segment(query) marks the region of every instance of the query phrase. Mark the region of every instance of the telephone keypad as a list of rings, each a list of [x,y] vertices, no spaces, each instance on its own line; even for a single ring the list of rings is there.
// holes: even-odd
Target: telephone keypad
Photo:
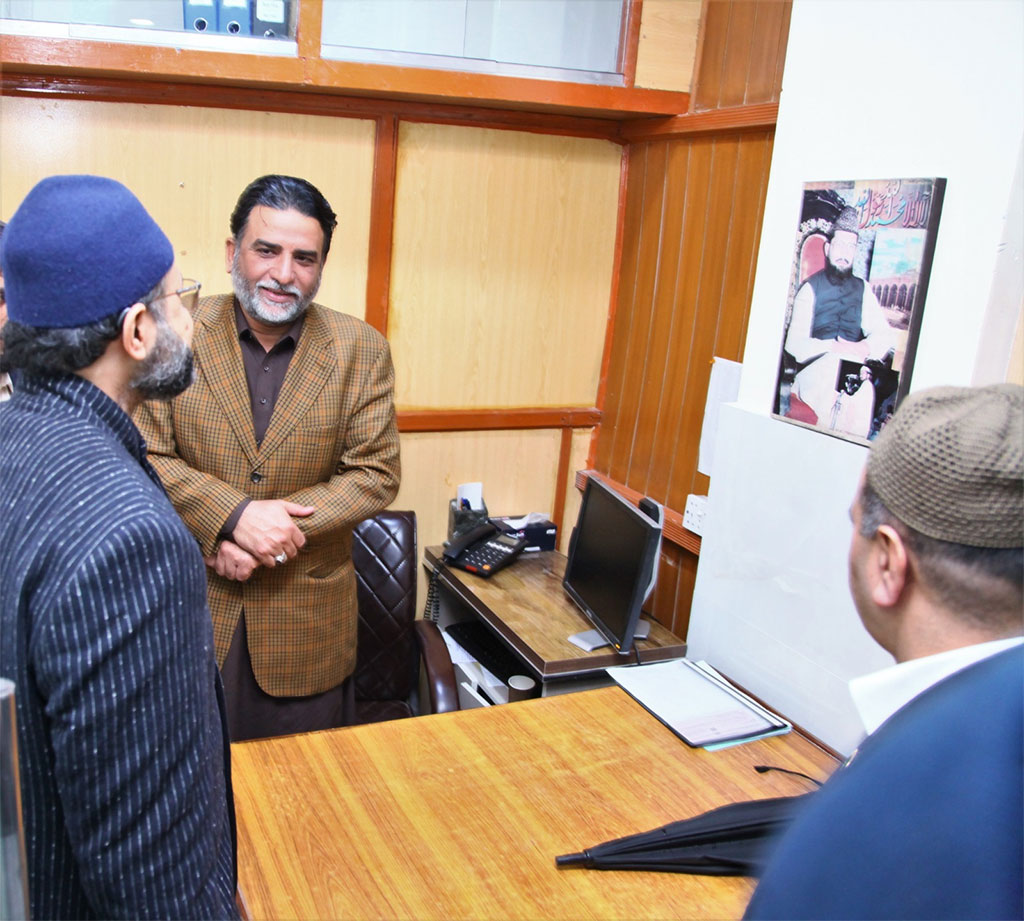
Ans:
[[[503,536],[499,536],[463,553],[453,564],[477,575],[488,576],[502,568],[516,558],[526,542]]]

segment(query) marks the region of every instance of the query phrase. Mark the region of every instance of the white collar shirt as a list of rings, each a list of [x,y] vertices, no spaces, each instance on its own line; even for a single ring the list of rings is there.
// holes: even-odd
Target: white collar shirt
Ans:
[[[871,734],[892,715],[916,697],[938,682],[970,665],[1024,642],[1024,636],[981,643],[899,663],[876,672],[852,679],[849,683],[850,692],[867,733]]]

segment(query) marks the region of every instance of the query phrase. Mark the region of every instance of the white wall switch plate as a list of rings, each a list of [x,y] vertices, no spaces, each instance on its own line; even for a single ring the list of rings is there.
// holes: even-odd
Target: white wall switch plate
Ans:
[[[683,516],[683,524],[685,528],[703,537],[708,498],[702,495],[690,494],[687,498]]]

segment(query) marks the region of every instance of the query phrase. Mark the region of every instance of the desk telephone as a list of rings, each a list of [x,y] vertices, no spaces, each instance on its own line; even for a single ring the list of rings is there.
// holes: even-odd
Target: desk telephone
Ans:
[[[488,521],[477,526],[464,535],[452,538],[443,551],[443,556],[446,563],[483,577],[488,577],[509,564],[520,554],[528,542],[524,539],[515,539],[504,534],[494,525]]]

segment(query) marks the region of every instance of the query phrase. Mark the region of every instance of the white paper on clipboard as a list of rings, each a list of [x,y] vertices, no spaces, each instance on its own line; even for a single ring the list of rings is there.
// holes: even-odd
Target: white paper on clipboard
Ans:
[[[677,659],[670,661],[638,666],[620,666],[607,669],[608,675],[655,716],[691,746],[698,747],[736,740],[758,738],[790,731],[791,726],[787,721],[765,709],[730,684],[706,664]]]

